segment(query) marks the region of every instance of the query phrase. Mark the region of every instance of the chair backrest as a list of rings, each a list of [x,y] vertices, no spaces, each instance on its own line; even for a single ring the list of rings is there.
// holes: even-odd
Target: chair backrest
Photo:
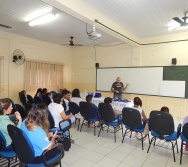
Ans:
[[[15,152],[16,152],[17,156],[21,162],[28,164],[30,163],[34,160],[35,156],[34,150],[32,145],[26,134],[20,129],[17,127],[12,125],[8,125],[7,127],[9,135],[12,140],[13,147]]]
[[[25,111],[25,107],[24,109],[20,104],[15,104],[16,107],[18,112],[19,112],[22,118],[26,118],[27,114],[26,109]]]
[[[79,107],[76,103],[72,102],[69,102],[69,111],[74,115],[80,112],[80,108]]]
[[[21,92],[19,92],[19,97],[20,101],[22,104],[23,105],[27,104],[26,103],[26,99],[25,95]]]
[[[141,128],[142,126],[142,120],[141,115],[139,111],[133,108],[124,107],[122,111],[122,118],[123,124],[130,127],[130,129],[134,130],[132,129],[136,128]]]
[[[4,136],[0,130],[0,151],[3,151],[6,147],[6,140]]]
[[[168,113],[161,111],[151,111],[149,119],[149,126],[150,130],[152,130],[157,133],[161,136],[168,135],[172,134],[174,131],[174,121],[172,116]]]
[[[42,98],[38,96],[36,96],[35,95],[34,100],[36,104],[43,102]]]
[[[92,107],[91,103],[86,102],[82,101],[79,103],[80,109],[80,113],[85,119],[89,119],[93,117]]]
[[[42,99],[43,101],[47,106],[52,102],[49,96],[47,95],[42,95]]]
[[[112,106],[109,104],[103,103],[99,103],[98,107],[99,113],[101,120],[105,121],[106,122],[110,122],[114,120],[115,116],[114,117],[114,112]]]
[[[188,123],[187,123],[185,124],[184,124],[182,132],[183,136],[187,139],[188,139]]]
[[[50,129],[54,128],[55,126],[55,121],[50,111],[48,111],[49,113],[48,118],[50,125]]]
[[[69,119],[65,120],[63,120],[59,122],[59,127],[62,132],[64,132],[70,129],[72,125],[71,120]]]
[[[31,95],[27,95],[27,99],[28,101],[26,102],[32,104],[35,103],[34,99]]]

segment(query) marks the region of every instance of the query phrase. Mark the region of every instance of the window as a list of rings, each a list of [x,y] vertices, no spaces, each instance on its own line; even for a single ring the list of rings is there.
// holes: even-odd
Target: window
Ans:
[[[63,65],[53,64],[38,62],[25,61],[25,90],[28,91],[35,91],[39,88],[46,88],[49,90],[57,90],[62,88],[63,86]]]

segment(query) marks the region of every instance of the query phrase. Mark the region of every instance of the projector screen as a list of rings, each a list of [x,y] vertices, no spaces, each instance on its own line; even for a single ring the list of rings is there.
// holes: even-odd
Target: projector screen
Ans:
[[[160,90],[161,92],[160,86],[163,79],[163,67],[135,67],[133,68],[97,68],[97,76],[96,87],[97,91],[110,91],[112,85],[116,80],[117,77],[121,77],[121,82],[123,82],[124,86],[128,83],[129,85],[125,91],[127,93],[139,94],[156,95],[160,95]]]

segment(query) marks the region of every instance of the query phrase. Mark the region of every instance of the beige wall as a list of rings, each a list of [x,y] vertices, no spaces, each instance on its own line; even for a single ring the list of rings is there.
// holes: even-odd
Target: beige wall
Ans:
[[[100,64],[100,67],[118,67],[141,66],[167,66],[171,65],[171,58],[177,58],[177,65],[188,65],[188,52],[187,48],[188,42],[176,42],[174,43],[160,44],[135,47],[130,46],[126,44],[119,45],[115,46],[108,46],[104,47],[98,46],[79,47],[73,49],[72,72],[73,70],[72,81],[73,81],[72,86],[73,88],[77,87],[83,92],[95,92],[96,80],[96,75],[95,64],[96,62]],[[148,116],[151,110],[159,110],[162,106],[167,105],[170,109],[170,113],[172,113],[175,119],[182,121],[179,117],[184,118],[188,113],[188,99],[172,98],[156,96],[139,95],[129,94],[125,94],[123,98],[132,99],[136,96],[140,96],[143,102],[143,108],[146,112]],[[188,37],[187,33],[179,34],[157,37],[150,38],[146,39],[142,39],[142,43],[147,43],[163,41],[170,41],[180,39],[184,39]],[[102,92],[102,96],[112,96],[112,92],[106,93]]]
[[[14,51],[14,50],[19,49],[23,51],[26,59],[42,61],[58,63],[60,63],[64,64],[64,73],[62,74],[64,77],[64,82],[63,84],[65,88],[71,89],[71,58],[72,52],[70,48],[45,42],[40,41],[33,39],[20,36],[3,32],[0,32],[0,56],[4,57],[2,64],[2,89],[0,92],[0,98],[8,97],[12,99],[17,103],[19,103],[18,92],[24,89],[24,65],[16,65],[16,64],[12,62],[12,55]],[[29,94],[34,95],[35,92],[28,92]]]

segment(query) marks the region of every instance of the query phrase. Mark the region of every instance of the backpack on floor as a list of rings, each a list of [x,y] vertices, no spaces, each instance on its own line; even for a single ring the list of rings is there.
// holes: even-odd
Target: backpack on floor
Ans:
[[[63,144],[65,152],[66,151],[68,151],[69,150],[71,146],[71,142],[69,138],[65,137],[60,137],[56,139],[56,143],[60,143]]]

